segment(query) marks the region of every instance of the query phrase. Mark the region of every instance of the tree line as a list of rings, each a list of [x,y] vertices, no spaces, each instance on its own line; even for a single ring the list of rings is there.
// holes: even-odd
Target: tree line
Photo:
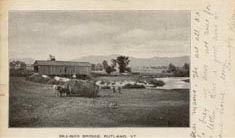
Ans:
[[[128,66],[130,62],[130,61],[129,57],[125,56],[119,56],[115,59],[111,59],[111,64],[109,65],[107,60],[105,60],[102,62],[104,69],[105,70],[107,74],[109,74],[118,70],[116,70],[117,64],[118,66],[119,73],[130,72],[131,72],[131,68],[129,67]]]
[[[190,73],[190,65],[187,63],[183,63],[185,64],[181,67],[176,67],[174,64],[170,63],[166,72],[168,73],[172,73],[174,75],[172,76],[179,77],[189,77]]]

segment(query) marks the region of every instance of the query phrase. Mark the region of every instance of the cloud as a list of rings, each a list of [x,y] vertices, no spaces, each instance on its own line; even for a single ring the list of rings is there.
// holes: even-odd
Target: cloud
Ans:
[[[146,30],[137,28],[130,30],[126,31],[114,38],[114,43],[125,47],[125,51],[135,51],[135,53],[144,53],[140,51],[146,51],[145,57],[147,55],[151,55],[151,54],[147,54],[147,50],[150,53],[154,51],[156,51],[162,55],[167,54],[168,54],[169,56],[168,51],[175,51],[178,55],[177,51],[181,50],[183,55],[184,54],[188,54],[190,50],[189,48],[190,46],[190,29],[186,27],[183,27],[179,28],[169,28],[171,29],[165,28],[158,28],[160,29],[149,31],[151,30]],[[185,49],[183,50],[180,49]]]
[[[132,40],[140,42],[141,41],[158,40],[188,40],[190,39],[190,35],[189,28],[185,27],[181,28],[176,28],[170,29],[164,28],[160,28],[157,30],[152,31],[135,28],[135,29],[124,32],[118,36],[116,38],[117,41],[130,41]]]
[[[144,43],[138,44],[134,44],[128,43],[130,44],[125,44],[127,45],[123,50],[123,54],[128,55],[130,55],[136,57],[145,57],[164,56],[170,56],[168,57],[174,56],[189,55],[190,47],[190,41],[179,41],[163,40],[165,41],[151,40],[153,41],[148,41]]]
[[[103,22],[91,21],[93,22],[75,24],[70,26],[66,26],[60,29],[59,33],[58,34],[58,44],[71,45],[78,46],[82,46],[88,44],[95,44],[105,42],[110,42],[112,37],[113,36],[121,32],[119,26],[114,26],[116,25],[101,23]]]
[[[57,12],[17,12],[10,13],[9,20],[9,55],[23,57],[41,58],[46,57],[48,53],[53,54],[62,59],[68,59],[66,60],[88,55],[99,55],[122,54],[139,57],[149,57],[161,55],[172,56],[176,54],[181,55],[188,55],[190,51],[190,12],[186,11],[95,11]]]
[[[66,38],[62,39],[64,43],[57,43],[63,47],[64,45],[72,51],[76,51],[76,49],[79,49],[80,56],[93,55],[97,55],[122,54],[137,57],[145,57],[162,56],[166,55],[168,56],[172,56],[189,55],[190,47],[190,37],[189,33],[188,28],[181,28],[167,29],[163,28],[156,31],[153,31],[145,29],[136,28],[123,31],[119,31],[116,27],[105,26],[104,24],[100,23],[96,23],[83,26],[82,25],[83,31],[86,30],[86,31],[79,34],[71,31],[71,35],[66,36]],[[93,26],[101,26],[103,27],[97,28]],[[108,34],[104,37],[104,33]],[[76,29],[80,28],[77,25]],[[76,52],[70,52],[73,53],[76,55]],[[90,28],[87,27],[90,26]]]
[[[118,36],[117,37],[118,40],[127,39],[138,39],[142,38],[151,37],[153,36],[154,32],[150,31],[137,28],[135,28],[135,29],[127,31],[128,32],[125,32]]]
[[[61,31],[60,35],[64,37],[82,37],[82,38],[87,37],[93,36],[95,35],[110,34],[114,33],[118,31],[118,27],[113,25],[109,25],[103,24],[99,22],[90,22],[86,24],[79,24],[71,26],[66,29],[62,31]]]

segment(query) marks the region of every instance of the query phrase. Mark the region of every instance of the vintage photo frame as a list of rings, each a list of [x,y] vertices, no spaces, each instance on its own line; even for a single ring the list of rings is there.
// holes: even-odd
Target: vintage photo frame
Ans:
[[[218,1],[214,0],[208,1],[182,1],[174,2],[169,0],[163,1],[124,1],[120,0],[116,1],[77,1],[73,0],[65,1],[61,1],[57,0],[53,1],[11,0],[12,1],[4,0],[0,2],[0,51],[0,137],[52,137],[63,138],[67,137],[80,138],[111,138],[124,137],[128,138],[163,137],[234,137],[235,121],[234,110],[235,98],[234,92],[235,88],[235,65],[234,61],[235,49],[234,43],[235,21],[235,10],[233,6],[235,2],[234,0]],[[184,128],[174,127],[170,128],[162,127],[137,128],[133,127],[101,128],[12,128],[9,127],[9,68],[8,42],[9,12],[12,11],[20,11],[47,10],[122,10],[189,10],[191,13],[191,52],[190,81],[191,85],[190,94],[190,127]]]

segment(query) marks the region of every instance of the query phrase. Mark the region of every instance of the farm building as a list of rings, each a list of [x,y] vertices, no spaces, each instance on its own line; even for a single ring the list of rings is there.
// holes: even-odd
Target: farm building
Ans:
[[[34,67],[34,72],[41,74],[48,75],[71,75],[75,74],[80,75],[90,75],[91,69],[91,64],[87,62],[80,62],[62,61],[44,60],[36,60],[33,65]]]

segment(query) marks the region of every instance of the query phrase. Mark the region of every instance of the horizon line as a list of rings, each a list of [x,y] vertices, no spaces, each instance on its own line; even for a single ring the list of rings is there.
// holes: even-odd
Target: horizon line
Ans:
[[[85,57],[89,57],[94,56],[92,57],[97,56],[104,56],[105,57],[115,55],[125,56],[133,58],[139,58],[144,59],[157,58],[155,57],[160,58],[169,58],[184,57],[190,57],[190,55],[175,56],[158,56],[146,57],[140,58],[142,57],[129,56],[122,54],[111,54],[109,55],[90,55],[84,56],[77,58],[76,58],[65,60],[63,61],[75,60],[80,59]],[[46,59],[36,59],[32,57],[20,57],[16,58],[12,57],[9,57],[8,60],[15,59],[25,59],[30,58],[36,60],[48,60]],[[61,60],[60,58],[59,60]]]

